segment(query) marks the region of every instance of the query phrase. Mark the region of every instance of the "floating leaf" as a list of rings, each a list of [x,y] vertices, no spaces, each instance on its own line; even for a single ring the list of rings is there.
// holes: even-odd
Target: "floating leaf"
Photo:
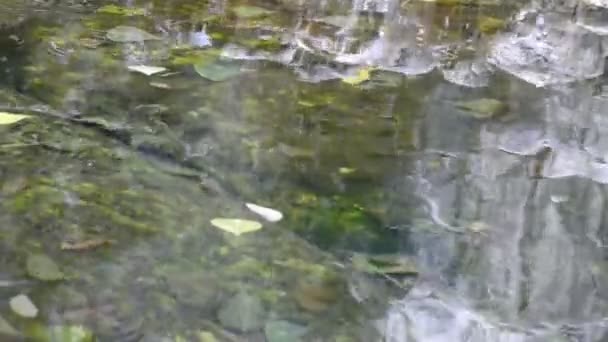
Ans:
[[[211,220],[211,224],[218,228],[231,233],[238,236],[242,234],[256,231],[262,229],[262,224],[256,221],[247,220],[241,219],[219,218],[215,218]]]
[[[30,115],[18,114],[11,113],[5,112],[0,112],[0,125],[9,125],[17,122],[27,118],[31,117]]]
[[[356,170],[357,169],[346,167],[340,167],[338,170],[340,174],[345,175],[351,174],[355,172]]]
[[[29,318],[35,318],[38,314],[38,309],[26,295],[20,294],[10,299],[9,305],[13,312],[22,317]]]
[[[166,68],[162,67],[151,66],[141,65],[134,65],[132,66],[128,66],[127,68],[131,71],[138,72],[143,74],[147,76],[150,76],[167,70]]]
[[[140,42],[148,40],[160,40],[160,37],[151,34],[138,28],[130,26],[118,26],[107,31],[106,37],[110,40],[116,42],[124,43],[129,42]]]
[[[109,5],[103,6],[97,9],[98,13],[110,14],[130,16],[141,15],[145,15],[145,10],[142,8],[123,7],[111,4]]]
[[[240,68],[238,65],[215,62],[216,63],[201,63],[194,65],[195,71],[201,76],[212,81],[218,82],[227,80],[240,74],[241,72]]]
[[[257,214],[265,219],[270,222],[276,222],[280,221],[283,217],[283,215],[281,212],[274,209],[261,206],[251,203],[246,203],[246,207],[253,212]]]
[[[371,76],[371,68],[362,68],[356,75],[352,76],[343,78],[342,80],[346,83],[354,86],[362,83],[369,80]]]
[[[65,277],[63,273],[59,268],[50,258],[45,255],[41,254],[35,254],[29,256],[26,263],[26,268],[28,275],[34,278],[45,281],[55,281],[63,279]]]
[[[241,18],[251,18],[265,16],[270,14],[274,12],[260,7],[243,5],[245,6],[238,6],[233,9],[233,13],[238,17]]]

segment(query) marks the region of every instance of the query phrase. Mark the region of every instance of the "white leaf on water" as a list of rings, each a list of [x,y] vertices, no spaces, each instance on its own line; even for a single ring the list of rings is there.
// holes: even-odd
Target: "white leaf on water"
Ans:
[[[270,222],[276,222],[280,221],[283,217],[283,214],[279,211],[274,209],[261,206],[251,203],[246,203],[246,207],[253,212],[257,214],[266,220]]]
[[[22,317],[28,318],[32,318],[36,317],[38,313],[38,309],[32,302],[29,297],[23,294],[20,294],[10,299],[9,304],[13,312]]]
[[[167,69],[163,67],[150,66],[144,65],[135,65],[131,66],[126,67],[131,71],[138,72],[143,74],[147,76],[149,76],[162,72],[166,71]]]

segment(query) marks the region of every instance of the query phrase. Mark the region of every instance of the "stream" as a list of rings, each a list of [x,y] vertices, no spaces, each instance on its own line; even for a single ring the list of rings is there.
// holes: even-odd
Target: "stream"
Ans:
[[[0,0],[0,263],[0,340],[44,342],[229,342],[242,341],[265,342],[599,342],[608,341],[608,116],[608,0]]]

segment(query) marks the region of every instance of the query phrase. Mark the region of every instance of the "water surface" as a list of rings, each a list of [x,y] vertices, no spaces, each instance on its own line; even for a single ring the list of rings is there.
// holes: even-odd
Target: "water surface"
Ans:
[[[603,1],[398,1],[394,0],[272,1],[0,1],[0,112],[30,115],[21,121],[0,126],[1,221],[0,333],[6,340],[59,341],[182,341],[603,341],[608,339],[608,277],[606,221],[606,87],[604,73],[607,4]],[[264,228],[237,236],[211,225],[213,218],[238,218],[261,222]],[[271,223],[247,209],[246,202],[282,211],[283,220]],[[29,317],[9,302],[22,293],[37,307],[35,317]]]

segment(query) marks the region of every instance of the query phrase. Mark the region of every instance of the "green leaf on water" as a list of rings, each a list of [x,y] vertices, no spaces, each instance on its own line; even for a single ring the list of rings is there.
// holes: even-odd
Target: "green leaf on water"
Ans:
[[[44,281],[56,281],[64,279],[65,277],[64,273],[61,271],[55,262],[45,255],[41,254],[33,254],[28,257],[26,264],[26,270],[28,275],[33,278]]]
[[[356,75],[343,78],[342,81],[348,84],[355,86],[367,81],[370,79],[371,75],[372,68],[364,68],[360,70],[359,70],[357,74]]]
[[[130,16],[143,15],[145,14],[145,10],[142,8],[124,7],[111,4],[112,5],[106,5],[101,7],[97,9],[97,13],[120,15]]]
[[[11,113],[5,112],[0,112],[0,125],[9,125],[17,122],[27,118],[31,117],[30,115],[18,114]]]
[[[240,66],[233,64],[229,64],[218,62],[213,62],[211,63],[203,63],[195,64],[194,67],[195,71],[201,76],[209,80],[216,82],[224,81],[236,76],[241,73]]]
[[[211,220],[211,224],[216,227],[220,229],[228,232],[238,236],[242,234],[256,231],[262,229],[262,224],[256,221],[240,219],[222,218],[215,218]]]
[[[38,310],[36,306],[32,302],[29,297],[23,294],[20,294],[10,299],[9,304],[12,311],[16,314],[22,317],[29,318],[35,318],[38,314]]]
[[[233,12],[237,17],[242,18],[252,18],[264,16],[265,16],[270,14],[274,12],[260,7],[243,5],[245,6],[238,6],[234,8],[233,7]]]
[[[160,40],[161,38],[157,36],[151,34],[138,28],[130,26],[118,26],[107,31],[106,36],[109,40],[116,42],[124,43],[129,42],[140,42],[148,40]]]
[[[340,174],[345,175],[351,174],[357,171],[356,170],[356,169],[348,167],[340,167],[338,170]]]

